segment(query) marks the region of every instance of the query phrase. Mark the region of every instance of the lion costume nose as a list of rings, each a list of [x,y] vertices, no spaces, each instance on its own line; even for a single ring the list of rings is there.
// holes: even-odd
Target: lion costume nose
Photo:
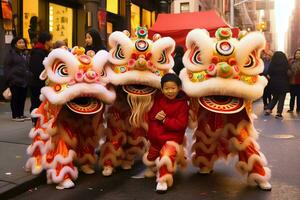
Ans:
[[[99,81],[99,77],[98,73],[92,70],[87,70],[86,72],[80,71],[79,71],[75,74],[75,78],[76,82],[82,82],[91,83]]]
[[[228,78],[232,77],[233,73],[233,67],[226,62],[220,62],[222,63],[218,63],[217,66],[217,76],[220,77],[224,78]]]

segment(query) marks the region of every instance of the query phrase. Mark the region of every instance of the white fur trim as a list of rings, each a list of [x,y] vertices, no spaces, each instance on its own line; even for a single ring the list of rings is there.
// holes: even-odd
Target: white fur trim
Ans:
[[[108,52],[104,50],[101,50],[97,52],[93,58],[93,64],[92,69],[94,69],[94,71],[98,72],[102,72],[102,69],[103,71],[105,65],[108,61]]]
[[[125,33],[118,31],[114,31],[116,32],[111,33],[108,39],[109,45],[111,46],[111,50],[109,52],[109,56],[108,58],[110,62],[116,65],[122,65],[127,64],[128,60],[130,57],[134,48],[134,44],[129,37],[124,34]],[[124,60],[116,59],[112,56],[112,51],[113,53],[116,49],[118,44],[121,45],[122,51],[124,55],[125,58],[123,59]]]
[[[263,168],[265,172],[265,176],[263,176],[257,173],[251,173],[248,177],[247,181],[249,185],[255,186],[260,183],[266,182],[266,181],[270,180],[271,176],[271,170],[269,168],[265,167]]]
[[[142,159],[144,164],[149,167],[151,167],[155,165],[155,161],[152,161],[148,160],[147,155],[148,157],[149,152],[147,152],[143,155],[143,159]]]
[[[45,133],[45,130],[41,128],[33,128],[35,127],[31,128],[30,133],[29,131],[29,136],[30,138],[34,138],[38,135],[42,137],[41,138],[44,140],[47,140],[49,137],[49,135]]]
[[[115,85],[120,85],[139,84],[144,85],[160,89],[161,86],[160,85],[161,77],[156,75],[153,73],[147,70],[143,71],[138,70],[134,70],[119,74],[114,72],[110,67],[107,67],[106,69],[107,75],[110,78],[110,82]]]
[[[186,68],[191,71],[201,71],[207,68],[207,66],[211,63],[211,59],[213,55],[214,46],[213,39],[209,37],[209,36],[208,32],[204,29],[195,29],[191,31],[187,34],[186,40],[186,44],[187,50],[184,55],[183,58],[183,63]],[[193,44],[197,46],[201,52],[201,60],[203,64],[201,66],[200,64],[196,65],[189,60],[191,59],[189,59]]]
[[[173,173],[175,170],[175,160],[174,163],[172,161],[170,157],[168,156],[162,156],[161,158],[157,158],[155,161],[157,168],[159,169],[163,166],[165,165],[167,168],[168,172]]]
[[[125,157],[130,160],[133,160],[136,156],[137,155],[143,155],[145,151],[145,150],[146,149],[135,146],[134,146],[130,147],[131,148],[125,150],[126,157],[125,155]]]
[[[236,47],[236,57],[237,63],[240,67],[240,71],[245,74],[250,75],[255,75],[259,74],[263,72],[264,66],[263,62],[260,58],[260,52],[264,49],[266,41],[265,40],[265,36],[264,38],[263,33],[257,32],[251,32],[244,37],[240,40]],[[248,57],[253,50],[257,51],[257,59],[259,60],[259,64],[254,68],[245,68],[243,67],[247,61]]]
[[[185,150],[183,145],[179,145],[179,144],[173,141],[167,141],[166,144],[169,145],[174,146],[176,149],[176,159],[175,163],[178,163],[181,167],[182,169],[186,167],[187,165],[185,154]],[[184,136],[184,142],[186,142],[186,138]]]
[[[169,188],[170,187],[173,185],[173,178],[172,174],[165,174],[165,175],[161,177],[157,177],[157,182],[166,182]]]
[[[25,169],[26,171],[30,171],[32,174],[36,175],[41,173],[43,169],[42,162],[41,165],[38,167],[37,168],[36,162],[37,162],[35,157],[32,157],[28,159],[25,165]]]
[[[65,157],[59,154],[55,155],[54,159],[49,164],[47,161],[47,154],[44,154],[42,158],[42,162],[44,167],[47,169],[52,169],[50,168],[55,169],[57,164],[58,163],[59,163],[63,165],[69,164],[69,163],[73,162],[73,161],[76,156],[76,155],[75,151],[71,150],[69,150],[67,157]]]
[[[193,82],[189,79],[189,75],[187,73],[186,69],[182,69],[181,74],[180,72],[180,77],[182,81],[182,88],[188,96],[193,97],[198,97],[214,95],[223,95],[236,97],[243,98],[247,100],[251,100],[253,101],[261,97],[263,93],[264,87],[266,86],[267,82],[266,78],[262,76],[259,76],[257,82],[252,85],[247,84],[239,80],[233,79],[226,79],[218,77],[209,79],[201,82]]]
[[[254,165],[256,162],[263,166],[266,166],[267,164],[267,162],[264,156],[259,156],[262,155],[264,155],[260,152],[259,151],[260,155],[255,154],[252,154],[248,159],[247,163],[243,161],[240,161],[236,163],[236,168],[240,173],[244,174],[251,171],[252,170]]]
[[[76,156],[78,157],[75,159],[79,162],[78,163],[82,165],[83,164],[88,164],[86,163],[94,165],[96,162],[96,157],[93,155],[89,154],[85,154],[81,157]]]
[[[145,138],[140,136],[140,137],[135,138],[137,139],[133,139],[133,138],[129,136],[127,139],[128,144],[133,145],[139,145],[142,141],[145,145],[146,142],[145,141],[146,139]]]
[[[45,116],[41,113],[37,112],[39,111],[38,108],[35,108],[31,113],[31,117],[33,118],[37,118],[41,121],[40,122],[41,127],[46,129],[48,126],[46,119],[45,121]]]
[[[50,141],[48,140],[45,144],[45,141],[37,141],[27,147],[27,153],[28,155],[32,155],[35,151],[38,148],[40,151],[42,155],[46,153],[50,148]]]
[[[154,66],[158,68],[159,70],[168,71],[174,66],[174,61],[172,55],[171,55],[174,50],[175,46],[175,42],[172,38],[168,37],[163,37],[154,42],[151,50],[152,56],[150,60],[154,65]],[[168,63],[162,64],[161,64],[157,62],[160,58],[163,51],[166,51],[166,56],[169,61]]]
[[[192,151],[196,151],[196,149],[201,149],[201,151],[203,151],[205,153],[209,154],[213,153],[216,149],[217,145],[216,143],[211,144],[208,146],[205,145],[207,144],[200,142],[196,142],[198,143],[194,143],[192,146]]]
[[[58,105],[62,105],[75,98],[80,96],[87,95],[92,96],[108,104],[112,104],[115,100],[116,96],[114,89],[111,87],[108,89],[105,87],[99,84],[93,84],[79,83],[75,85],[73,85],[59,93],[56,93],[52,87],[48,87],[48,86],[42,88],[41,91],[41,95],[45,96],[49,101],[52,104]]]
[[[78,175],[78,171],[76,167],[75,166],[73,170],[72,168],[68,166],[64,166],[61,170],[58,176],[56,174],[56,169],[48,169],[47,171],[47,175],[48,183],[60,183],[64,180],[64,176],[67,174],[69,174],[70,175],[72,180],[73,180],[77,179]]]
[[[215,162],[218,158],[218,156],[217,155],[213,155],[211,158],[211,160],[209,160],[205,157],[203,156],[199,156],[195,153],[193,153],[192,158],[192,162],[194,166],[199,167],[200,164],[203,164],[205,167],[203,167],[203,168],[207,167],[206,168],[211,170],[211,168],[212,170]]]
[[[234,137],[229,140],[230,144],[230,146],[233,146],[229,148],[232,150],[234,147],[235,151],[242,151],[246,149],[251,143],[256,143],[253,138],[249,137],[247,137],[241,144],[240,141],[236,138]]]
[[[115,166],[119,166],[120,164],[119,156],[120,157],[124,157],[125,154],[124,153],[123,149],[121,147],[117,150],[115,150],[114,145],[113,147],[112,143],[108,142],[109,143],[105,143],[101,148],[101,153],[100,157],[99,162],[100,165],[104,166],[104,162],[107,160],[111,160],[112,164]],[[104,155],[107,151],[107,149],[109,149],[109,153],[108,153]]]

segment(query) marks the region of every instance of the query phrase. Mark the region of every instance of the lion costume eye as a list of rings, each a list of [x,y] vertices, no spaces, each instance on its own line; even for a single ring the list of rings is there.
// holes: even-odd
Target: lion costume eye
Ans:
[[[247,61],[244,66],[246,68],[250,68],[256,66],[256,64],[254,56],[250,54]]]
[[[122,60],[126,58],[125,57],[122,51],[121,45],[119,44],[118,43],[115,53],[115,58]]]
[[[194,48],[192,52],[190,54],[190,62],[196,65],[198,65],[202,64],[201,56],[201,52],[197,47],[195,48]]]
[[[67,65],[66,67],[65,63],[60,62],[56,64],[55,64],[53,69],[54,73],[55,73],[60,76],[63,77],[67,77],[69,75],[68,72]]]
[[[168,59],[166,55],[166,51],[163,51],[158,61],[158,63],[163,64],[167,63],[168,61]]]

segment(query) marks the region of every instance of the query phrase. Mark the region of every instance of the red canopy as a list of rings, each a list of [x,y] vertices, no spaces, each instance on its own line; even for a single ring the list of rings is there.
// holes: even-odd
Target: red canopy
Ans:
[[[217,29],[221,27],[230,27],[220,15],[214,10],[208,10],[210,11],[196,12],[189,13],[169,14],[159,14],[156,21],[153,26],[149,30],[149,39],[156,33],[158,33],[162,36],[170,36],[175,40],[177,44],[181,44],[185,48],[185,38],[189,31],[196,28],[200,28],[205,29],[209,32],[211,37],[213,37]],[[237,37],[239,32],[239,28],[231,28],[233,33],[233,37]]]

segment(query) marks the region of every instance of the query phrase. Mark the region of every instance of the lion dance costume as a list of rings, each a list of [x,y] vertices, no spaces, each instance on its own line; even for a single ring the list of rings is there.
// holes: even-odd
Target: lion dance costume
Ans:
[[[107,129],[105,142],[102,146],[99,164],[103,166],[102,174],[105,176],[111,175],[116,167],[120,166],[124,169],[130,169],[134,163],[135,156],[141,155],[145,152],[146,144],[145,136],[147,128],[146,117],[153,103],[153,97],[155,93],[160,87],[160,82],[161,78],[164,74],[169,72],[174,64],[171,54],[174,50],[175,44],[174,40],[168,37],[161,38],[159,35],[154,35],[152,40],[148,39],[147,29],[139,26],[136,31],[136,37],[130,38],[128,31],[121,32],[117,31],[112,33],[109,38],[109,44],[111,49],[109,53],[109,60],[112,66],[107,66],[106,71],[111,83],[117,87],[117,98],[113,106],[108,109],[107,118]]]
[[[31,145],[26,149],[30,157],[26,164],[26,169],[34,174],[40,173],[43,169],[47,169],[47,179],[48,183],[58,183],[57,189],[69,188],[74,186],[73,180],[77,179],[78,171],[73,162],[75,159],[81,166],[81,170],[88,174],[94,173],[93,165],[97,162],[93,151],[98,144],[101,133],[104,129],[103,124],[104,103],[112,104],[116,97],[114,89],[107,86],[108,79],[104,71],[104,67],[107,63],[108,55],[107,51],[100,51],[96,54],[92,51],[88,51],[86,56],[84,53],[84,49],[76,47],[70,52],[63,48],[53,50],[43,62],[45,69],[39,78],[46,80],[46,86],[41,89],[41,97],[42,103],[38,109],[33,110],[32,116],[39,118],[36,125],[31,131],[29,135],[33,140]]]
[[[230,154],[234,155],[238,155],[239,160],[236,165],[237,170],[247,176],[248,183],[251,185],[256,185],[263,190],[271,190],[271,184],[268,182],[271,175],[270,169],[266,167],[267,162],[256,141],[257,137],[257,133],[253,126],[251,106],[251,102],[262,96],[263,90],[268,81],[265,78],[259,75],[263,70],[263,63],[260,57],[260,53],[265,45],[265,40],[263,35],[259,33],[251,33],[244,35],[239,40],[232,37],[231,29],[222,28],[217,30],[215,39],[211,38],[206,30],[195,29],[188,33],[186,40],[187,50],[183,58],[183,62],[185,67],[179,75],[183,83],[183,90],[193,99],[190,104],[192,123],[196,128],[194,134],[194,143],[192,147],[193,155],[192,160],[194,165],[200,168],[200,173],[210,173],[213,169],[214,162],[221,158],[227,158]]]

